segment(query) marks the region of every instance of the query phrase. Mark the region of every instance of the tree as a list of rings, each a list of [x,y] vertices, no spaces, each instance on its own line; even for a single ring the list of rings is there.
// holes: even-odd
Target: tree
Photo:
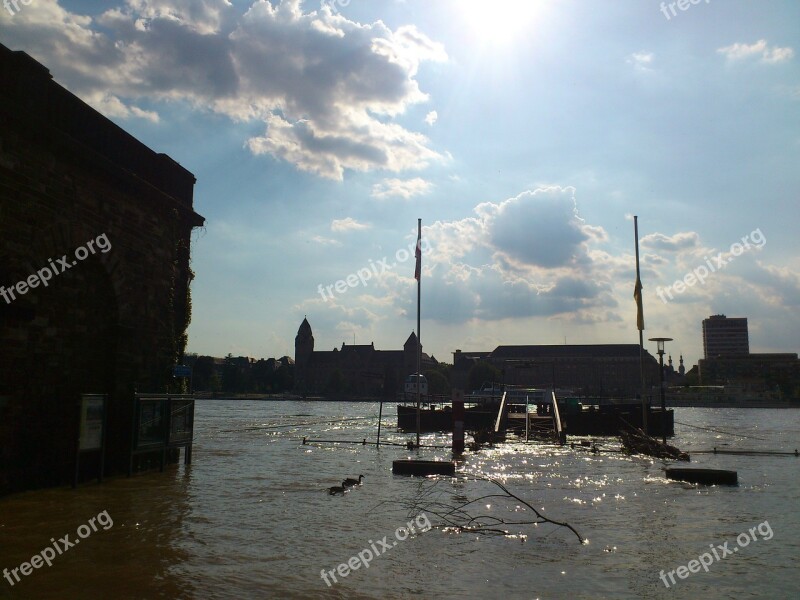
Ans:
[[[229,353],[225,358],[222,375],[222,388],[225,393],[236,393],[240,391],[241,382],[241,378],[238,366],[235,362],[234,357]]]
[[[449,395],[451,392],[450,385],[447,379],[439,370],[433,369],[424,372],[424,375],[427,381],[429,394],[436,395]]]
[[[477,362],[471,369],[469,373],[469,391],[479,389],[485,383],[500,383],[502,378],[501,371],[489,363],[485,362]]]
[[[194,362],[193,369],[193,386],[195,390],[202,391],[210,391],[213,389],[212,384],[212,379],[214,375],[214,359],[209,356],[198,356]]]

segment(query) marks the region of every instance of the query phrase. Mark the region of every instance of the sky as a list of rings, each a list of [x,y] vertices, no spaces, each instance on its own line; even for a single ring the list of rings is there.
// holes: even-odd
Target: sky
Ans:
[[[800,259],[797,242],[800,195],[800,5],[797,1],[505,0],[232,0],[27,0],[0,10],[0,44],[27,52],[49,68],[54,79],[157,152],[164,152],[196,175],[195,208],[207,221],[192,237],[193,309],[188,351],[211,355],[294,356],[294,338],[305,315],[311,324],[318,350],[374,342],[376,349],[399,349],[416,326],[415,246],[418,219],[422,219],[421,335],[424,351],[450,363],[453,351],[490,351],[500,344],[637,343],[633,214],[638,217],[646,337],[668,336],[667,352],[690,366],[702,357],[701,321],[714,313],[749,319],[751,353],[800,351]]]

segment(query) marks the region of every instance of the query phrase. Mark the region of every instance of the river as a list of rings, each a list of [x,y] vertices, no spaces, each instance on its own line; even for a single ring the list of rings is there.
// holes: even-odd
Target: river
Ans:
[[[392,459],[416,455],[403,447],[302,442],[302,438],[332,440],[375,440],[378,403],[198,400],[192,464],[70,489],[42,490],[0,498],[0,567],[9,573],[0,580],[0,599],[103,599],[514,598],[796,598],[800,589],[800,573],[795,565],[800,549],[800,457],[693,454],[691,466],[738,470],[739,486],[698,486],[665,480],[660,460],[542,444],[509,443],[465,455],[458,477],[435,480],[393,476]],[[677,408],[674,444],[685,450],[735,449],[790,450],[800,447],[800,410]],[[508,536],[452,530],[442,519],[453,507],[489,495],[464,507],[464,513],[510,531]],[[570,529],[548,523],[531,524],[533,511],[483,478],[493,478],[549,519],[570,523],[588,542],[582,543]],[[413,437],[397,432],[394,404],[384,406],[382,440],[400,443]],[[363,484],[342,495],[329,495],[328,488],[363,473]],[[449,445],[449,434],[424,434],[422,444]],[[419,457],[448,457],[448,450],[422,449]],[[25,574],[18,568],[37,554],[42,558]],[[613,451],[617,446],[611,439],[601,447]]]

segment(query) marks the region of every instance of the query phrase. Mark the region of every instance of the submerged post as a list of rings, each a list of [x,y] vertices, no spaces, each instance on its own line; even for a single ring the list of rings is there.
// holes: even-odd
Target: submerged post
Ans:
[[[452,450],[453,454],[457,456],[463,454],[465,446],[464,433],[465,410],[464,405],[464,394],[463,390],[457,389],[452,390],[452,415],[453,421]]]
[[[382,407],[383,401],[381,397],[379,408],[379,414],[378,429],[377,436],[376,447],[379,447],[380,445],[381,422],[382,418]]]

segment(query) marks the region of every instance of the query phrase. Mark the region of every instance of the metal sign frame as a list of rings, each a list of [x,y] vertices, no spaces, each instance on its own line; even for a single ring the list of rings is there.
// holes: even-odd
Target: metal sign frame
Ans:
[[[99,452],[98,482],[102,482],[104,471],[105,447],[107,424],[108,394],[82,394],[78,403],[79,423],[76,450],[75,468],[72,488],[77,487],[80,469],[80,463],[81,455],[88,452]]]

